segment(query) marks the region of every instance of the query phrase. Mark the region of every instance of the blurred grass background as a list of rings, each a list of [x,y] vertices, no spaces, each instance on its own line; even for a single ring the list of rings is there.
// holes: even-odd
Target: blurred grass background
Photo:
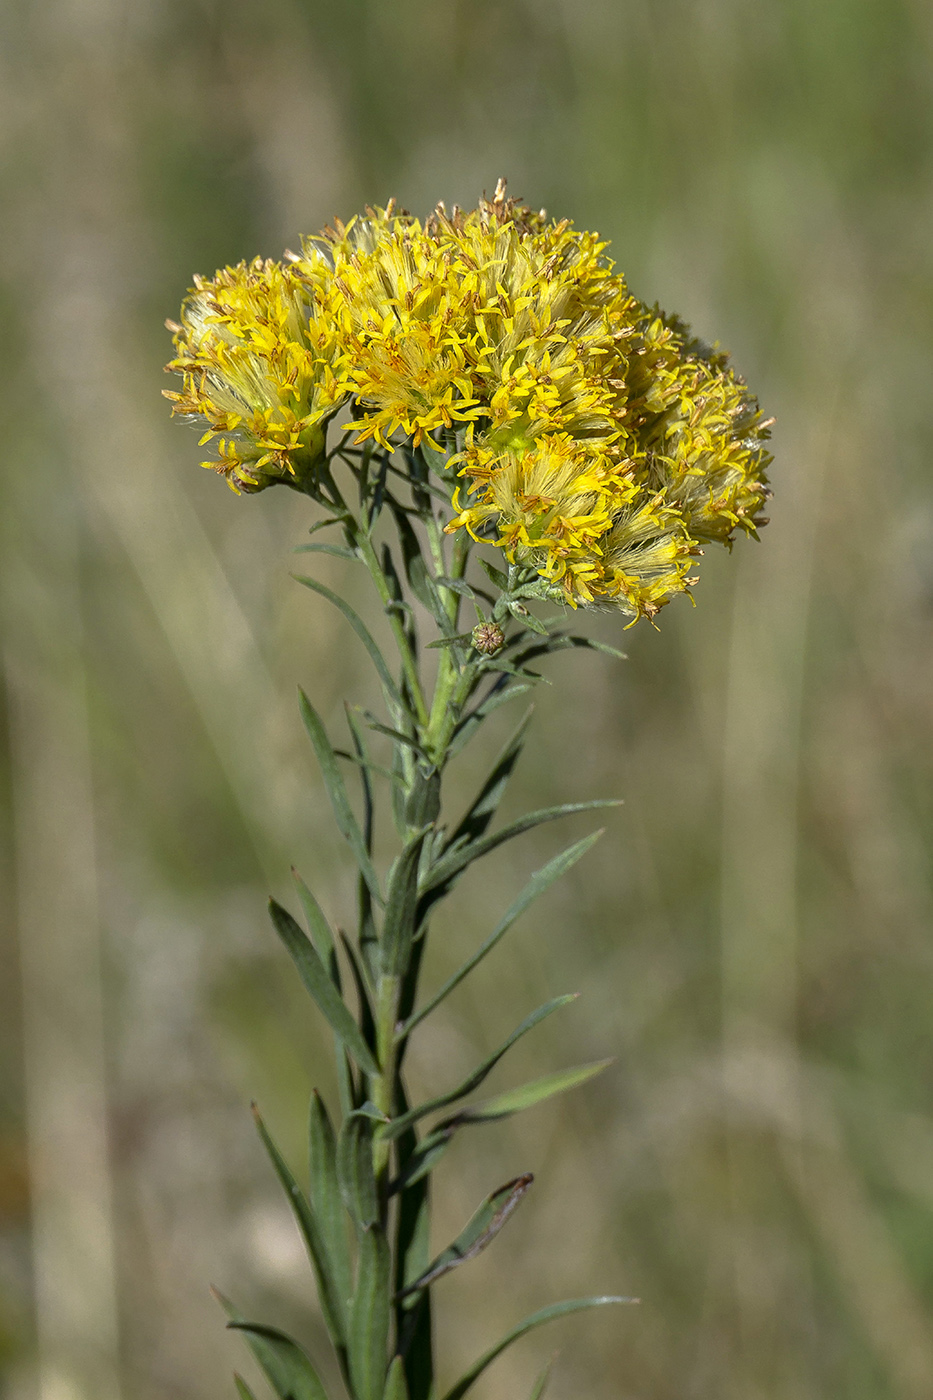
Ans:
[[[0,1359],[9,1400],[201,1400],[230,1393],[242,1353],[206,1292],[213,1281],[248,1308],[322,1343],[300,1248],[252,1130],[247,1101],[255,1096],[292,1154],[300,1154],[308,1079],[327,1084],[327,1049],[265,924],[264,895],[284,892],[294,860],[336,917],[346,918],[352,887],[294,706],[300,681],[331,720],[371,683],[340,621],[287,578],[309,508],[285,491],[240,500],[199,468],[195,436],[170,424],[161,391],[171,317],[194,272],[296,244],[301,233],[393,195],[422,214],[439,198],[470,204],[504,172],[513,192],[606,235],[636,294],[682,312],[702,335],[723,341],[777,420],[772,521],[761,543],[705,557],[695,611],[682,601],[624,638],[630,661],[564,656],[553,661],[514,804],[621,794],[604,839],[426,1036],[412,1071],[424,1087],[447,1082],[548,994],[585,993],[501,1078],[616,1052],[617,1066],[588,1089],[459,1145],[440,1178],[438,1236],[458,1227],[490,1187],[522,1169],[539,1174],[533,1195],[493,1249],[441,1286],[441,1343],[449,1377],[521,1314],[560,1296],[603,1290],[638,1294],[640,1308],[576,1319],[515,1347],[476,1389],[485,1400],[521,1400],[548,1349],[558,1347],[554,1400],[922,1400],[933,1395],[933,1112],[931,884],[933,517],[928,448],[933,407],[933,9],[917,0],[262,0],[6,0],[0,15],[0,225],[2,765],[0,1012]],[[431,975],[453,966],[507,904],[520,878],[580,828],[541,832],[467,888],[437,933]]]

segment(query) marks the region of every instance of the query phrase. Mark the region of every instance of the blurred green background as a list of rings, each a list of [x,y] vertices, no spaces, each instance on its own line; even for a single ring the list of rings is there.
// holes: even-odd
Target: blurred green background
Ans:
[[[614,1052],[617,1065],[587,1089],[458,1145],[439,1178],[438,1243],[506,1176],[533,1169],[535,1192],[492,1250],[440,1286],[440,1340],[449,1378],[510,1323],[556,1297],[603,1290],[638,1294],[640,1307],[576,1318],[515,1347],[476,1388],[483,1400],[520,1400],[555,1347],[554,1400],[925,1400],[933,1394],[933,945],[931,930],[933,523],[929,447],[933,402],[933,7],[915,0],[252,0],[6,0],[0,15],[0,273],[2,764],[0,1019],[0,1358],[8,1400],[201,1400],[227,1394],[242,1352],[206,1291],[210,1281],[317,1347],[323,1340],[299,1243],[256,1140],[246,1105],[255,1096],[292,1154],[300,1154],[308,1082],[328,1083],[327,1048],[265,923],[264,898],[298,864],[336,918],[346,918],[353,886],[295,710],[299,682],[336,726],[342,697],[370,693],[360,654],[339,619],[287,577],[310,508],[286,491],[239,499],[197,465],[196,437],[167,418],[163,317],[174,315],[193,272],[296,245],[300,234],[392,194],[421,214],[439,198],[468,204],[506,173],[512,192],[606,235],[636,294],[676,310],[728,347],[777,422],[772,521],[761,542],[706,556],[696,596],[624,636],[630,659],[556,657],[513,805],[621,794],[603,840],[425,1035],[412,1072],[423,1088],[449,1083],[538,1001],[570,988],[585,995],[495,1082]],[[439,926],[430,974],[439,977],[490,927],[526,874],[585,825],[543,830],[482,874]]]

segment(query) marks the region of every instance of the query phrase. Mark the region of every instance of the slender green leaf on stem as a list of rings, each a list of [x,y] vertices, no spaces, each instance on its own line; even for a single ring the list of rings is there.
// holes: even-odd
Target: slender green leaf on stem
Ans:
[[[554,1362],[553,1356],[546,1365],[537,1380],[531,1393],[530,1400],[542,1400],[551,1372]]]
[[[393,865],[388,878],[383,934],[380,946],[381,969],[387,976],[400,977],[407,967],[415,930],[419,866],[424,840],[431,827],[424,827],[410,839]]]
[[[378,674],[389,701],[401,710],[407,710],[405,704],[379,648],[365,624],[353,608],[336,593],[320,582],[310,577],[294,575],[296,581],[330,601],[345,617],[362,642],[368,653]]]
[[[435,899],[446,893],[450,886],[468,865],[505,842],[541,824],[586,811],[599,810],[623,805],[621,799],[598,799],[585,802],[563,804],[554,807],[536,810],[519,818],[498,831],[442,856],[428,871],[422,887],[422,894],[426,895],[438,889],[441,893],[434,896]]]
[[[509,587],[509,583],[506,574],[499,570],[488,561],[480,557],[480,564],[498,591],[503,592],[507,591]]]
[[[425,1289],[449,1272],[479,1255],[499,1232],[525,1195],[533,1182],[532,1174],[525,1174],[506,1183],[486,1199],[454,1242],[438,1256],[424,1273],[404,1290],[401,1296]]]
[[[327,1400],[327,1396],[319,1376],[308,1356],[295,1340],[276,1328],[262,1324],[237,1321],[229,1321],[228,1327],[243,1333],[245,1338],[276,1394],[280,1400]]]
[[[320,553],[354,561],[359,561],[359,556],[356,550],[347,547],[325,543],[313,543],[296,546],[294,552]]]
[[[533,709],[529,708],[524,715],[496,761],[494,767],[464,816],[450,837],[446,849],[453,850],[482,836],[495,816],[523,747],[527,729],[533,714]]]
[[[525,1019],[498,1049],[486,1059],[455,1089],[415,1107],[393,1120],[384,1131],[384,1136],[393,1139],[419,1119],[448,1106],[471,1093],[481,1085],[495,1066],[513,1045],[536,1025],[558,1009],[576,1000],[577,994],[565,994],[543,1005]]]
[[[360,1008],[360,1026],[365,1043],[372,1047],[375,1057],[376,1035],[375,1019],[370,991],[370,985],[367,980],[367,963],[360,956],[347,935],[341,930],[341,941],[351,968]]]
[[[364,839],[351,807],[333,749],[330,743],[322,722],[304,692],[299,691],[302,718],[314,748],[328,792],[338,827],[353,851],[360,871],[377,903],[382,904],[382,897],[377,877],[366,849]]]
[[[274,900],[270,900],[269,905],[272,921],[295,964],[306,988],[337,1035],[359,1064],[369,1074],[378,1074],[379,1067],[358,1026],[336,988],[324,965],[307,936],[290,914]]]
[[[253,1111],[260,1136],[291,1206],[306,1246],[314,1272],[323,1315],[338,1354],[345,1348],[347,1339],[346,1320],[346,1299],[338,1290],[321,1226],[316,1215],[266,1128],[254,1104]]]
[[[234,1375],[234,1381],[240,1400],[256,1400],[255,1395],[241,1376],[235,1372]]]
[[[400,1031],[405,1036],[441,1003],[497,944],[534,900],[576,863],[595,843],[604,832],[599,830],[573,844],[534,873],[493,932],[467,961],[416,1014],[410,1017]]]
[[[432,826],[439,816],[441,788],[439,772],[433,766],[425,772],[420,766],[415,769],[410,790],[407,796],[405,806],[405,817],[408,827],[414,830]]]
[[[579,1086],[603,1071],[612,1063],[612,1058],[551,1074],[499,1095],[477,1106],[468,1108],[437,1125],[437,1129],[455,1127],[470,1123],[490,1122],[506,1117],[538,1104],[555,1095]]]
[[[540,656],[552,654],[565,649],[585,649],[600,652],[619,660],[628,660],[628,655],[607,644],[588,637],[574,634],[558,633],[550,636],[547,643],[533,644],[514,656],[515,664],[524,665]]]
[[[390,1186],[390,1194],[400,1191],[405,1191],[424,1178],[432,1171],[446,1151],[453,1139],[455,1128],[450,1127],[437,1131],[433,1131],[421,1141],[415,1149],[396,1179]]]
[[[473,588],[462,579],[457,579],[444,576],[436,576],[433,581],[437,585],[457,593],[471,601],[475,597]]]
[[[406,734],[399,730],[386,725],[380,721],[368,711],[361,710],[366,726],[371,730],[391,738],[397,744],[401,744],[409,748],[422,758],[427,760],[427,755],[424,749],[413,736]]]
[[[339,968],[337,963],[335,941],[327,919],[316,898],[296,869],[292,867],[292,876],[302,905],[312,942],[321,960],[327,967],[338,991],[340,990]]]
[[[388,1375],[383,1400],[409,1400],[409,1394],[405,1372],[403,1358],[398,1355],[393,1358]]]
[[[341,749],[334,749],[335,757],[343,759],[354,764],[368,772],[376,774],[392,782],[399,782],[398,777],[385,767],[368,759],[361,759],[357,754]]]
[[[499,706],[530,691],[533,687],[530,683],[520,682],[510,685],[506,677],[502,676],[490,690],[478,706],[461,720],[455,728],[452,740],[448,747],[449,756],[453,756],[465,746],[477,731],[486,717]]]
[[[343,1125],[337,1145],[337,1170],[341,1196],[361,1235],[373,1228],[379,1220],[379,1203],[373,1163],[373,1139],[375,1122],[369,1105],[351,1114]],[[380,1120],[384,1116],[375,1113]]]
[[[504,658],[500,657],[484,660],[483,669],[488,672],[500,672],[506,675],[522,678],[537,684],[542,682],[550,686],[551,682],[537,672],[531,671]]]
[[[352,1293],[352,1275],[346,1217],[342,1201],[337,1171],[335,1134],[325,1106],[316,1088],[312,1093],[309,1114],[309,1180],[311,1205],[324,1241],[337,1295],[346,1303]]]
[[[471,643],[472,639],[472,632],[467,632],[450,636],[446,636],[431,642],[427,644],[427,649],[438,649]]]
[[[391,1276],[391,1258],[388,1243],[381,1228],[376,1224],[360,1233],[357,1278],[351,1307],[349,1357],[354,1400],[382,1400],[386,1379],[390,1314]]]
[[[420,543],[407,516],[399,507],[398,503],[390,495],[389,504],[394,516],[401,546],[404,566],[409,585],[416,598],[431,614],[443,634],[447,635],[452,631],[446,610],[425,564]]]
[[[430,1259],[430,1205],[429,1184],[426,1179],[408,1186],[402,1191],[396,1216],[395,1290],[396,1349],[403,1355],[410,1400],[429,1400],[434,1394],[434,1375],[431,1300],[429,1291],[400,1298],[399,1291],[424,1272]],[[409,1132],[399,1142],[399,1156],[403,1171],[416,1147],[415,1133]]]
[[[369,754],[361,725],[357,716],[349,705],[345,704],[347,722],[360,768],[360,777],[364,807],[363,833],[365,846],[368,853],[372,854],[374,816],[374,805],[373,792],[369,769]]]
[[[482,1356],[445,1396],[443,1400],[462,1400],[474,1383],[493,1361],[514,1342],[532,1330],[552,1320],[581,1310],[612,1304],[636,1303],[637,1299],[614,1296],[604,1296],[570,1300],[543,1309],[527,1318],[510,1332],[495,1346]]]

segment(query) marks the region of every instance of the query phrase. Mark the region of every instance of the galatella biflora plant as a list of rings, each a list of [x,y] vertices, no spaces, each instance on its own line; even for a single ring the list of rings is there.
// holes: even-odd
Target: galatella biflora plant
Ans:
[[[696,339],[682,321],[636,300],[607,257],[604,241],[514,202],[501,183],[469,213],[441,206],[423,223],[391,204],[315,237],[281,263],[257,259],[197,280],[172,329],[177,353],[167,368],[183,376],[172,410],[202,425],[217,455],[207,463],[243,494],[284,482],[320,508],[311,532],[334,527],[342,542],[304,544],[301,550],[357,561],[368,571],[398,655],[387,660],[366,623],[346,601],[311,576],[298,580],[338,608],[367,651],[382,686],[386,715],[348,709],[349,747],[335,747],[306,695],[300,707],[337,822],[359,871],[356,937],[338,936],[308,886],[295,877],[306,928],[273,900],[271,918],[307,990],[335,1034],[340,1102],[337,1122],[316,1091],[311,1095],[309,1190],[302,1189],[260,1120],[259,1129],[308,1247],[322,1312],[352,1400],[437,1400],[431,1316],[433,1285],[490,1244],[529,1187],[528,1175],[493,1190],[455,1241],[432,1256],[429,1234],[429,1179],[456,1134],[525,1109],[592,1077],[603,1062],[553,1074],[485,1100],[473,1097],[512,1044],[572,998],[561,996],[535,1011],[463,1082],[425,1103],[410,1102],[403,1077],[404,1054],[419,1026],[498,943],[524,910],[591,847],[599,832],[577,842],[536,871],[480,947],[442,987],[421,994],[418,982],[429,925],[443,899],[472,863],[536,825],[609,802],[549,806],[494,829],[495,815],[523,744],[524,720],[462,816],[442,812],[443,772],[496,707],[527,692],[538,678],[532,663],[561,648],[603,646],[565,625],[576,609],[616,609],[633,625],[693,586],[693,566],[706,542],[727,543],[765,523],[768,424],[726,355]],[[280,1400],[328,1400],[318,1371],[301,1346],[274,1327],[245,1321],[223,1300]],[[566,1312],[623,1299],[596,1297],[549,1306],[516,1325],[442,1395],[459,1400],[505,1347],[529,1330]],[[384,873],[373,860],[374,809],[380,784],[388,790],[399,850]],[[372,758],[372,734],[391,740],[390,768]],[[360,811],[352,805],[344,776],[353,770],[361,787]],[[467,573],[477,543],[483,581]]]

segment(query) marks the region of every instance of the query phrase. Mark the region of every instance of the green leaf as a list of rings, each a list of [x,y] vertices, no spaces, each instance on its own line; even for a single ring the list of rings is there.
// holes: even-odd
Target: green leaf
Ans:
[[[427,644],[427,649],[436,649],[471,643],[472,639],[472,632],[466,632],[440,638]]]
[[[490,713],[501,705],[521,695],[528,693],[533,687],[530,683],[520,682],[510,685],[505,677],[501,677],[493,686],[482,701],[458,723],[454,731],[454,737],[447,751],[452,757],[465,746],[479,728],[482,722]]]
[[[494,1067],[514,1044],[536,1025],[558,1009],[577,999],[575,994],[565,994],[540,1007],[525,1019],[498,1049],[489,1056],[455,1089],[415,1107],[404,1114],[392,1120],[385,1130],[385,1136],[390,1139],[396,1138],[407,1128],[424,1116],[444,1108],[471,1093],[482,1084]]]
[[[541,824],[586,811],[598,810],[622,805],[621,799],[598,799],[585,802],[564,804],[531,812],[495,832],[445,855],[429,869],[422,888],[423,895],[440,888],[442,895],[469,864],[495,849],[505,842]]]
[[[258,1130],[291,1206],[306,1246],[312,1264],[324,1318],[338,1354],[346,1345],[346,1300],[338,1291],[324,1237],[316,1215],[266,1128],[254,1104],[253,1111]]]
[[[374,1119],[371,1115],[371,1108],[367,1105],[349,1116],[342,1127],[337,1148],[337,1170],[341,1196],[360,1233],[365,1233],[379,1222],[379,1204],[373,1164],[373,1149]]]
[[[280,1330],[264,1324],[230,1321],[228,1327],[242,1332],[277,1396],[282,1400],[328,1400],[319,1376],[308,1356],[296,1341]]]
[[[507,591],[509,586],[506,574],[499,570],[488,561],[480,557],[480,564],[496,588],[503,592]]]
[[[543,1397],[552,1368],[554,1359],[552,1358],[546,1365],[536,1382],[531,1393],[530,1400],[539,1400]]]
[[[497,944],[533,901],[568,870],[593,846],[603,833],[599,830],[573,844],[534,873],[493,932],[467,961],[416,1014],[409,1018],[402,1029],[401,1035],[406,1035],[441,1003]]]
[[[533,709],[529,708],[524,715],[496,761],[494,767],[461,821],[450,837],[444,850],[452,850],[483,835],[495,816],[523,747],[527,729],[533,714]]]
[[[352,1275],[346,1219],[340,1191],[336,1160],[336,1139],[329,1115],[317,1089],[312,1092],[309,1115],[309,1163],[310,1201],[324,1242],[337,1296],[344,1302],[349,1300],[352,1290]]]
[[[383,1400],[409,1400],[409,1394],[402,1357],[398,1355],[393,1358],[388,1375]]]
[[[361,710],[366,726],[371,730],[391,738],[396,744],[400,744],[411,749],[420,757],[427,760],[427,756],[424,750],[414,737],[390,726],[385,725],[368,711]]]
[[[330,601],[345,617],[364,645],[377,672],[389,702],[402,710],[407,710],[406,706],[378,646],[365,624],[353,608],[341,597],[323,584],[309,577],[294,575],[296,581]]]
[[[357,1024],[337,990],[331,977],[307,936],[288,912],[272,898],[269,903],[272,921],[283,943],[292,958],[306,988],[337,1035],[359,1064],[369,1075],[379,1074],[379,1067]]]
[[[327,1400],[326,1393],[309,1358],[304,1351],[291,1337],[275,1328],[260,1324],[247,1322],[227,1297],[215,1288],[210,1291],[228,1315],[228,1328],[242,1331],[249,1346],[280,1400]],[[239,1394],[249,1393],[248,1387],[237,1377]]]
[[[525,1195],[533,1182],[532,1174],[525,1174],[506,1183],[485,1200],[453,1243],[439,1255],[422,1275],[402,1291],[401,1296],[425,1289],[449,1272],[479,1255],[499,1232]]]
[[[559,633],[551,635],[547,643],[531,645],[516,655],[515,659],[518,664],[525,664],[539,656],[551,654],[568,649],[587,649],[603,653],[620,660],[628,660],[628,655],[607,644],[585,636],[573,634]]]
[[[382,1400],[386,1379],[391,1289],[391,1254],[385,1235],[377,1224],[360,1233],[357,1279],[351,1307],[349,1359],[354,1400]]]
[[[577,1311],[612,1304],[635,1303],[635,1299],[613,1296],[606,1296],[571,1300],[550,1306],[530,1316],[511,1331],[495,1346],[482,1356],[445,1396],[443,1400],[460,1400],[472,1387],[474,1383],[493,1361],[514,1342],[532,1330],[550,1321]]]
[[[296,546],[294,552],[320,553],[350,560],[358,561],[360,557],[357,551],[348,547],[324,543],[313,543]]]
[[[377,877],[365,847],[364,839],[350,805],[334,751],[330,743],[322,722],[304,692],[300,691],[300,707],[303,721],[314,748],[339,829],[353,850],[359,870],[377,903],[382,904],[382,897]]]
[[[391,1192],[404,1191],[420,1181],[432,1171],[449,1146],[454,1136],[454,1128],[450,1127],[429,1134],[418,1144],[390,1189]]]
[[[250,1388],[239,1374],[234,1372],[234,1380],[240,1400],[257,1400]]]
[[[370,1046],[376,1045],[376,1031],[369,986],[366,976],[367,965],[363,956],[358,952],[349,938],[341,932],[342,943],[350,965],[360,1007],[360,1022],[364,1041]]]
[[[470,600],[474,598],[474,590],[462,579],[457,579],[446,576],[436,576],[434,579],[435,584],[454,592]]]
[[[292,875],[299,897],[313,944],[321,960],[327,967],[336,988],[340,991],[340,980],[334,938],[327,919],[316,898],[296,869],[292,867]]]
[[[380,959],[383,972],[388,976],[400,977],[407,968],[415,932],[417,907],[419,866],[424,840],[431,827],[425,827],[408,841],[402,852],[393,865],[388,878],[383,934],[380,946]]]
[[[482,1104],[464,1110],[437,1127],[458,1126],[462,1124],[487,1122],[506,1117],[538,1104],[555,1095],[579,1086],[603,1071],[612,1063],[612,1058],[554,1073],[498,1095]]]

